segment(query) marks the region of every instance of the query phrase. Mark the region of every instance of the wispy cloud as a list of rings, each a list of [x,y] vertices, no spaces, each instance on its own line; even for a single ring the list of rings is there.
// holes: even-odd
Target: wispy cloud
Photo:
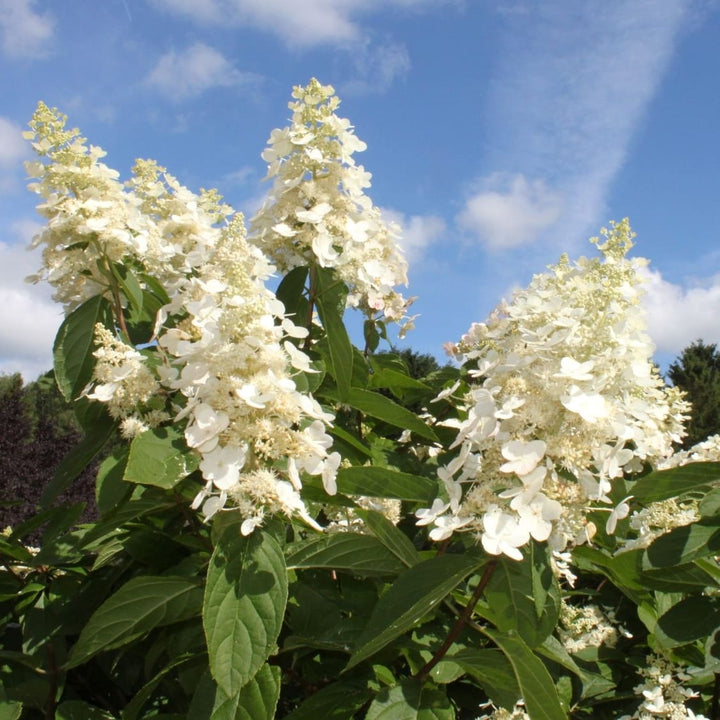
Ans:
[[[386,92],[398,78],[405,76],[410,71],[411,65],[410,56],[405,45],[387,40],[383,42],[372,42],[368,40],[352,52],[352,61],[355,73],[355,78],[343,84],[342,89],[343,94],[352,95],[366,95]]]
[[[51,350],[54,337],[61,322],[62,310],[50,298],[50,289],[45,285],[29,285],[23,280],[26,276],[37,271],[40,264],[38,252],[31,253],[26,250],[26,245],[34,234],[40,229],[40,225],[32,220],[15,222],[10,228],[11,233],[22,241],[16,244],[0,243],[0,346],[2,353],[0,360],[0,373],[21,372],[27,382],[53,367]]]
[[[713,276],[702,282],[686,287],[666,281],[660,272],[647,270],[646,296],[643,301],[647,314],[649,332],[659,352],[677,354],[697,339],[701,339],[709,343],[720,343],[720,275]]]
[[[0,116],[0,167],[7,167],[15,165],[29,153],[29,147],[22,135],[22,129],[7,118]]]
[[[492,247],[519,245],[521,232],[526,243],[554,237],[564,248],[577,243],[601,220],[610,184],[625,160],[627,150],[669,62],[691,0],[630,0],[608,3],[569,3],[559,0],[517,6],[524,11],[503,14],[498,70],[488,101],[486,152],[482,161],[487,169],[478,189],[471,189],[459,219],[480,242]],[[515,177],[505,188],[493,187],[493,178]]]
[[[156,88],[171,100],[179,102],[197,97],[209,89],[220,87],[245,87],[257,84],[260,79],[256,74],[243,72],[234,67],[220,52],[203,43],[195,43],[181,52],[169,51],[160,58],[146,80],[147,84]]]
[[[0,190],[6,190],[12,187],[16,182],[18,171],[22,166],[21,161],[30,156],[30,147],[22,136],[22,129],[7,118],[0,116]]]
[[[436,6],[438,0],[207,0],[152,0],[156,6],[203,23],[218,24],[247,25],[275,34],[290,46],[303,47],[325,44],[339,45],[359,39],[362,33],[358,18],[380,8],[393,6],[408,9]]]
[[[426,250],[434,243],[440,240],[446,232],[446,225],[444,220],[437,216],[430,215],[426,216],[412,215],[408,216],[403,213],[393,209],[383,208],[381,213],[386,221],[396,223],[402,230],[399,242],[409,263],[413,263],[421,260]]]
[[[0,44],[5,55],[14,58],[39,58],[48,54],[55,23],[53,18],[48,12],[36,12],[34,8],[38,3],[33,0],[0,0]]]

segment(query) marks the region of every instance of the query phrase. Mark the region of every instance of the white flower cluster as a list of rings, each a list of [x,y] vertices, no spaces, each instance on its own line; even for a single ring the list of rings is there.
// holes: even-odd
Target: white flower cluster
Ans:
[[[630,517],[630,528],[636,533],[636,537],[626,540],[622,549],[627,550],[647,547],[657,538],[675,528],[688,525],[701,519],[698,509],[699,503],[698,498],[687,497],[683,498],[673,498],[651,503],[646,507],[632,513]],[[720,462],[720,435],[714,435],[686,450],[679,451],[658,463],[658,469],[662,470],[674,468],[696,462]]]
[[[98,347],[93,354],[97,360],[93,372],[93,381],[86,389],[84,393],[88,399],[105,403],[111,416],[122,421],[122,435],[129,439],[169,419],[169,415],[158,408],[152,408],[148,406],[149,401],[160,391],[160,386],[156,378],[145,363],[145,358],[136,349],[120,340],[102,324],[95,324],[95,343]]]
[[[645,680],[635,688],[635,693],[642,698],[641,704],[633,715],[624,715],[618,720],[653,720],[660,718],[667,720],[709,720],[703,715],[694,713],[686,704],[689,699],[697,697],[697,693],[683,687],[681,683],[690,679],[687,675],[676,667],[668,660],[660,656],[652,654],[646,657],[647,667],[640,669],[640,674]]]
[[[490,702],[482,704],[480,708],[490,710],[489,714],[486,713],[476,718],[476,720],[530,720],[530,716],[525,712],[523,700],[519,700],[511,711],[504,708],[497,708]]]
[[[118,181],[119,173],[98,160],[107,154],[100,148],[88,145],[77,129],[66,130],[66,116],[40,102],[25,136],[42,159],[26,163],[27,172],[34,180],[28,187],[43,198],[37,209],[48,222],[33,241],[33,247],[43,246],[43,268],[28,280],[35,282],[44,279],[55,287],[54,299],[63,304],[67,314],[89,298],[102,294],[117,304],[117,264],[126,263],[132,270],[141,267],[171,294],[195,268],[207,262],[219,236],[218,224],[232,213],[232,208],[221,204],[215,191],[193,194],[153,161],[139,160],[133,170],[133,177],[126,185]]]
[[[365,533],[369,532],[363,519],[356,514],[354,507],[325,506],[324,512],[329,522],[326,528],[326,532],[348,532]],[[353,498],[358,508],[379,512],[395,525],[399,523],[401,519],[402,504],[400,500],[376,497],[357,496]]]
[[[687,465],[685,464],[696,462],[720,462],[720,435],[713,435],[694,445],[687,450],[678,451],[661,463],[659,465],[659,469],[667,469]]]
[[[206,484],[194,502],[208,518],[231,501],[244,515],[243,532],[249,533],[269,514],[281,512],[315,525],[300,496],[301,472],[320,476],[327,491],[333,494],[340,454],[328,452],[333,440],[325,431],[333,419],[309,393],[300,393],[292,377],[313,371],[308,357],[296,344],[309,333],[284,316],[284,307],[263,284],[273,269],[260,250],[247,244],[242,215],[233,215],[214,191],[195,195],[152,161],[137,161],[132,180],[125,185],[117,181],[118,174],[97,161],[105,152],[85,145],[77,130],[65,130],[66,118],[41,103],[31,123],[33,146],[48,161],[31,163],[32,188],[44,198],[39,208],[49,221],[35,242],[44,245],[44,267],[40,274],[56,287],[56,297],[69,311],[99,293],[111,299],[121,331],[128,300],[121,282],[124,272],[131,270],[141,290],[155,291],[158,282],[171,301],[158,312],[153,338],[158,339],[145,354],[115,336],[113,329],[97,326],[94,377],[85,395],[107,405],[111,415],[122,420],[122,432],[128,439],[172,417],[175,422],[185,422],[186,445],[201,456],[200,468]]]
[[[119,174],[98,160],[106,154],[99,148],[86,145],[78,130],[65,130],[66,117],[40,103],[30,124],[31,130],[24,134],[40,157],[47,158],[48,162],[38,160],[26,163],[27,172],[34,180],[28,187],[44,199],[36,208],[48,222],[33,242],[33,248],[43,244],[43,267],[38,274],[27,279],[35,282],[44,279],[56,288],[54,299],[65,306],[67,313],[91,297],[107,292],[112,274],[111,265],[127,256],[144,252],[147,245],[143,230],[143,223],[118,178]]]
[[[612,609],[602,608],[594,604],[572,605],[563,598],[560,609],[560,620],[558,630],[559,639],[569,653],[576,653],[588,648],[597,648],[602,646],[615,647],[621,633],[624,637],[632,637],[623,627],[619,626]]]
[[[300,497],[300,471],[321,476],[327,492],[335,493],[335,476],[340,460],[339,453],[327,453],[332,441],[325,428],[333,420],[309,394],[299,393],[290,373],[313,372],[308,356],[292,343],[309,332],[284,317],[284,307],[264,285],[256,273],[265,268],[265,260],[258,249],[247,245],[241,216],[237,216],[222,229],[209,261],[201,265],[177,292],[164,312],[184,320],[159,334],[159,347],[166,352],[167,365],[160,369],[163,385],[187,398],[175,420],[188,419],[185,435],[187,445],[202,454],[200,468],[207,483],[195,501],[209,518],[231,498],[246,517],[242,532],[249,532],[262,521],[266,511],[297,515],[314,525]]]
[[[658,537],[665,534],[675,528],[689,525],[699,520],[700,516],[698,509],[699,503],[697,499],[691,498],[672,498],[650,503],[645,507],[632,513],[630,517],[630,528],[637,534],[635,538],[628,539],[623,543],[622,550],[625,551],[640,548],[646,548]]]
[[[352,154],[366,148],[366,144],[357,138],[349,121],[334,114],[340,102],[331,86],[324,86],[314,79],[305,87],[295,87],[289,108],[293,111],[291,127],[273,130],[262,158],[269,163],[268,178],[274,178],[273,186],[263,206],[252,221],[250,237],[284,274],[295,267],[319,265],[324,268],[335,268],[338,276],[349,287],[348,306],[360,308],[367,316],[392,321],[402,321],[409,303],[394,287],[407,284],[407,264],[397,243],[399,228],[386,224],[364,191],[370,184],[371,175],[353,161]]]
[[[529,286],[497,309],[486,323],[474,325],[453,351],[466,358],[472,383],[468,392],[456,399],[457,386],[446,391],[443,399],[457,402],[461,417],[442,423],[457,429],[455,457],[438,468],[448,498],[418,512],[419,524],[435,524],[429,536],[440,541],[460,529],[477,533],[487,553],[521,559],[520,548],[531,540],[548,541],[555,551],[587,541],[597,530],[587,517],[590,509],[613,504],[609,496],[615,479],[639,470],[644,462],[655,462],[672,454],[672,443],[681,439],[687,407],[679,392],[665,386],[651,360],[653,350],[639,303],[641,278],[637,271],[644,261],[626,258],[633,237],[626,220],[603,230],[603,240],[593,239],[603,258],[582,258],[574,265],[565,257],[547,273],[535,276]],[[607,532],[612,534],[618,520],[629,515],[627,498],[608,511]]]

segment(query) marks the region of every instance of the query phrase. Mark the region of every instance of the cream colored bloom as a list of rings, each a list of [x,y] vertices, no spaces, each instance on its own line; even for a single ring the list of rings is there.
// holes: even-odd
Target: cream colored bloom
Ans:
[[[446,510],[434,516],[435,525],[445,537],[452,517],[473,518],[458,529],[478,534],[487,552],[521,558],[521,547],[531,538],[548,541],[555,552],[591,538],[595,531],[587,516],[590,508],[609,504],[613,481],[628,476],[645,462],[660,464],[672,454],[673,443],[681,437],[687,406],[677,392],[665,386],[652,362],[653,349],[640,306],[643,261],[626,258],[633,237],[626,220],[603,231],[603,238],[593,241],[602,254],[599,258],[581,258],[573,265],[565,256],[546,273],[535,276],[529,286],[498,306],[485,323],[475,323],[452,351],[465,357],[470,388],[461,400],[450,393],[436,399],[454,404],[457,413],[440,423],[458,432],[449,449],[457,452],[437,470],[451,503]],[[613,532],[618,520],[630,513],[626,500],[608,511],[607,532]]]
[[[266,201],[252,222],[250,239],[285,273],[296,267],[316,264],[324,268],[334,268],[338,276],[349,288],[347,306],[360,308],[368,317],[399,322],[403,321],[409,301],[394,289],[407,283],[407,265],[397,241],[399,229],[385,222],[364,191],[370,184],[370,174],[354,162],[353,153],[365,150],[365,144],[356,137],[351,124],[334,114],[340,102],[331,86],[324,86],[314,79],[305,87],[295,87],[290,108],[293,112],[291,126],[272,132],[262,158],[269,163],[267,177],[273,179],[273,186]],[[412,321],[408,320],[403,329],[409,330]]]
[[[313,370],[306,354],[293,344],[309,333],[285,316],[285,307],[264,284],[274,270],[264,253],[247,242],[243,218],[224,203],[216,191],[191,192],[152,160],[137,161],[130,182],[120,184],[117,173],[99,161],[105,152],[86,143],[77,130],[66,130],[66,117],[40,103],[28,134],[40,159],[29,167],[33,180],[30,186],[41,198],[38,210],[48,221],[34,243],[43,247],[43,268],[38,275],[54,285],[56,298],[70,312],[89,298],[102,294],[112,302],[114,321],[122,331],[133,293],[119,279],[133,277],[134,289],[170,299],[157,313],[152,336],[142,353],[101,325],[96,328],[96,366],[85,396],[107,405],[110,414],[122,421],[122,433],[129,439],[172,418],[183,429],[186,446],[198,455],[205,484],[192,503],[208,519],[229,505],[242,513],[244,532],[249,532],[274,512],[297,517],[317,528],[300,495],[302,470],[321,476],[325,487],[334,492],[339,455],[330,451],[332,439],[325,431],[333,418],[311,395],[299,392],[294,377]],[[292,220],[327,231],[333,205],[320,199],[308,205],[300,203]],[[310,146],[311,134],[292,131],[277,137],[279,150]],[[350,133],[349,128],[336,123],[336,132]],[[356,226],[352,233],[359,239],[363,225]],[[359,149],[351,140],[347,148]],[[364,182],[362,172],[354,180]]]

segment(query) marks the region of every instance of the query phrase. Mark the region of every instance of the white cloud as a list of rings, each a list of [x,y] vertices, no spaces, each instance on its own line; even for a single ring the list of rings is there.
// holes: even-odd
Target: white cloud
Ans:
[[[8,190],[15,184],[18,172],[22,167],[21,161],[30,155],[30,146],[22,137],[22,129],[6,118],[0,115],[0,190]]]
[[[0,166],[10,166],[16,164],[29,154],[29,146],[23,138],[21,128],[5,117],[0,116]]]
[[[12,231],[26,242],[19,244],[8,244],[0,242],[0,372],[5,373],[21,372],[26,381],[34,380],[38,375],[52,368],[52,343],[62,320],[62,309],[50,299],[50,289],[45,285],[28,285],[23,279],[40,267],[39,253],[26,251],[25,244],[40,227],[38,223],[31,221],[20,221],[11,226]]]
[[[635,0],[607,3],[569,3],[564,0],[547,0],[523,5],[523,12],[505,13],[500,19],[503,30],[498,34],[499,57],[495,78],[486,103],[485,175],[497,173],[524,176],[531,185],[540,181],[563,197],[563,208],[551,224],[543,211],[526,228],[528,241],[554,240],[562,249],[570,249],[606,218],[604,205],[610,184],[624,162],[631,141],[671,59],[678,34],[684,26],[691,0]],[[462,215],[475,232],[487,232],[490,227],[509,231],[510,244],[523,223],[513,216],[518,208],[518,195],[511,193],[506,202],[495,194],[481,199],[479,213],[483,222],[470,222],[478,212],[477,194],[470,196]],[[528,209],[524,201],[519,202],[521,212]]]
[[[259,79],[256,74],[240,72],[219,52],[213,48],[202,43],[196,43],[180,53],[171,51],[162,56],[148,77],[146,82],[155,87],[172,100],[179,101],[199,96],[207,90],[217,87],[232,87],[245,86],[256,83]]]
[[[342,85],[343,94],[356,95],[382,93],[388,90],[396,79],[404,76],[409,72],[411,65],[409,54],[405,46],[388,41],[381,43],[370,43],[369,41],[352,53],[352,59],[356,75],[354,79]]]
[[[442,218],[435,216],[423,216],[415,215],[407,216],[399,211],[383,208],[382,213],[384,219],[388,222],[398,223],[402,231],[399,243],[404,250],[405,256],[409,263],[416,262],[421,259],[426,249],[432,244],[440,239],[446,233],[446,224]]]
[[[256,168],[250,165],[245,165],[234,171],[225,174],[222,179],[223,186],[228,185],[244,185],[250,181],[256,174]]]
[[[54,29],[54,21],[50,13],[36,13],[33,8],[37,3],[33,0],[0,0],[0,43],[5,54],[10,57],[17,58],[35,58],[42,57],[47,54]]]
[[[708,343],[720,343],[720,274],[710,278],[704,282],[686,288],[665,280],[659,272],[647,270],[646,296],[642,299],[647,315],[649,332],[659,352],[677,355],[686,347],[696,340],[701,339]]]
[[[553,225],[561,215],[562,199],[560,194],[552,190],[541,180],[528,180],[522,175],[516,175],[510,178],[497,174],[483,181],[484,188],[467,199],[464,210],[459,214],[457,221],[460,227],[473,233],[489,249],[504,249],[513,248],[535,239],[540,232]]]
[[[361,37],[362,31],[356,20],[358,16],[369,13],[379,8],[394,6],[410,9],[426,6],[435,7],[438,0],[154,0],[155,5],[204,23],[219,24],[249,25],[275,34],[291,46],[306,47],[322,44],[341,45],[356,41]]]

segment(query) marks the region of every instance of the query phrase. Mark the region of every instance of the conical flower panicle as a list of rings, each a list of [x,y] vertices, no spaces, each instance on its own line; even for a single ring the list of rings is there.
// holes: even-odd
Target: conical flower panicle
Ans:
[[[316,265],[334,269],[349,289],[347,305],[360,308],[368,317],[392,321],[402,321],[409,303],[394,287],[407,284],[407,265],[397,241],[400,229],[385,222],[364,191],[370,184],[371,175],[353,160],[353,154],[366,148],[366,144],[357,138],[349,121],[334,114],[340,102],[331,86],[324,86],[314,79],[305,87],[295,87],[289,108],[293,111],[292,125],[272,132],[262,157],[268,164],[268,178],[273,179],[273,186],[263,206],[252,221],[250,237],[284,274],[295,267]]]
[[[267,515],[279,512],[299,517],[316,527],[300,496],[301,472],[321,476],[327,491],[333,493],[340,456],[330,451],[332,440],[326,431],[333,419],[309,393],[299,393],[293,377],[312,370],[309,359],[296,345],[308,332],[287,319],[283,305],[264,284],[274,269],[260,249],[247,243],[243,217],[224,204],[216,191],[191,192],[152,160],[138,160],[129,183],[121,184],[118,173],[98,161],[106,153],[87,144],[77,130],[65,130],[66,117],[40,103],[27,133],[41,159],[28,165],[33,190],[43,197],[38,209],[48,222],[34,242],[43,246],[43,267],[35,280],[44,278],[55,287],[55,297],[69,313],[94,295],[106,295],[113,305],[116,323],[123,329],[130,299],[118,284],[117,273],[131,272],[141,291],[156,291],[158,282],[170,300],[157,313],[152,343],[141,352],[111,327],[95,326],[94,376],[84,393],[89,399],[104,403],[128,440],[167,422],[179,423],[190,451],[198,454],[205,484],[194,502],[208,518],[226,506],[238,508],[244,517],[243,532],[251,532]]]
[[[643,260],[625,257],[632,244],[632,234],[626,219],[603,231],[603,240],[594,240],[602,256],[570,263],[566,256],[492,313],[487,322],[474,325],[453,350],[465,358],[472,383],[468,392],[457,400],[459,419],[449,423],[459,431],[454,445],[460,453],[439,470],[449,498],[447,509],[437,515],[431,535],[438,539],[449,536],[456,528],[478,533],[487,552],[520,558],[520,549],[531,539],[548,540],[556,550],[587,540],[596,530],[587,518],[589,506],[611,506],[612,481],[639,470],[644,462],[656,463],[672,453],[672,443],[681,439],[687,405],[676,390],[666,387],[651,360],[653,350],[640,304]],[[617,521],[629,513],[628,505],[621,501],[614,509],[608,507],[607,532],[612,532]]]

